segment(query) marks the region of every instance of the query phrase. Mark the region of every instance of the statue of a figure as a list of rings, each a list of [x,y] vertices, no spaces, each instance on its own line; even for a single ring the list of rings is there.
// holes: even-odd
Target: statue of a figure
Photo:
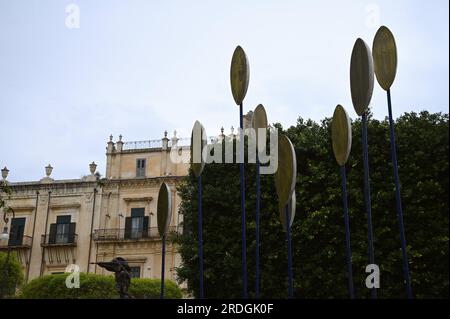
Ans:
[[[105,269],[115,273],[116,288],[118,292],[121,299],[134,298],[128,294],[128,290],[130,285],[131,279],[130,272],[130,268],[127,261],[121,257],[116,257],[110,262],[100,262],[94,263]]]

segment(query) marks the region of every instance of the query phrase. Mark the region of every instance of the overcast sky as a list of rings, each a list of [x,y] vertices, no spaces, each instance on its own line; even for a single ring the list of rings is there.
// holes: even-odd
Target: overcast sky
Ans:
[[[331,116],[336,104],[342,104],[353,119],[357,116],[352,107],[349,84],[349,66],[352,47],[357,37],[361,37],[371,46],[375,33],[380,25],[389,26],[396,38],[399,60],[397,76],[392,88],[394,117],[408,111],[448,112],[449,102],[449,7],[448,0],[416,1],[274,1],[210,1],[18,0],[0,0],[0,165],[10,168],[9,181],[38,180],[44,176],[44,166],[52,163],[54,179],[76,178],[88,173],[88,164],[95,160],[102,175],[105,171],[105,147],[110,133],[116,138],[122,133],[124,141],[160,139],[165,131],[177,130],[180,137],[188,137],[194,121],[199,119],[204,125],[208,135],[217,135],[222,125],[228,133],[231,126],[239,127],[238,109],[232,97],[229,82],[229,70],[232,53],[238,44],[244,48],[250,61],[250,84],[244,104],[245,111],[253,109],[260,103],[265,105],[270,123],[279,122],[286,126],[294,125],[299,116],[316,120]],[[385,92],[376,84],[371,105],[376,118],[383,119],[387,113]],[[75,16],[79,8],[79,21]]]

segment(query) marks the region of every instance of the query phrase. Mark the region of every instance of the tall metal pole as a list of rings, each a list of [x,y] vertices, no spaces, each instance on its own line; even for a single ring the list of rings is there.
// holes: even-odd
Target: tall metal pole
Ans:
[[[260,164],[258,154],[256,157],[256,167],[257,171],[256,186],[256,260],[255,283],[255,297],[259,299],[260,289],[260,271],[259,267],[260,259],[260,207]]]
[[[198,237],[199,271],[199,296],[200,298],[204,298],[204,284],[203,279],[204,281],[203,268],[203,247],[202,224],[202,178],[200,174],[198,177],[198,233]]]
[[[287,246],[288,256],[288,298],[293,298],[293,282],[292,263],[292,254],[291,241],[290,226],[290,222],[289,205],[286,205],[285,208],[286,231]]]
[[[243,122],[243,105],[241,102],[240,107],[240,153],[239,151],[240,159],[240,182],[241,204],[241,213],[242,235],[242,279],[243,283],[242,288],[242,295],[243,299],[248,299],[247,286],[247,273],[246,250],[246,227],[245,204],[245,183],[244,158],[245,160],[244,151],[244,145]]]
[[[164,299],[164,284],[165,266],[165,238],[166,236],[165,233],[162,237],[162,250],[161,275],[161,288],[160,299]]]
[[[388,109],[389,117],[391,156],[393,164],[394,176],[396,190],[395,194],[396,198],[396,203],[397,213],[399,225],[401,244],[403,264],[403,269],[406,288],[407,296],[409,299],[413,299],[412,293],[410,277],[408,258],[407,254],[405,232],[404,227],[402,207],[401,198],[400,187],[400,183],[399,179],[395,137],[394,124],[392,112],[390,89],[387,91]]]
[[[89,273],[89,268],[91,256],[92,242],[92,235],[93,231],[94,219],[95,210],[96,200],[97,188],[94,187],[93,198],[92,214],[91,219],[91,223],[89,239],[88,258],[87,269],[86,267],[86,272]]]
[[[354,288],[352,270],[352,257],[350,241],[350,231],[349,222],[348,205],[347,198],[346,181],[346,177],[345,164],[340,167],[341,176],[342,190],[342,196],[344,212],[345,229],[346,247],[347,266],[348,278],[348,287],[350,298],[353,299],[355,298],[354,293]]]
[[[375,264],[374,255],[373,234],[372,225],[371,202],[369,174],[368,150],[367,129],[367,114],[365,111],[362,115],[362,144],[363,150],[364,172],[364,194],[368,223],[368,240],[369,248],[368,246],[369,260],[370,264]],[[371,288],[371,298],[376,300],[377,296],[376,288]]]

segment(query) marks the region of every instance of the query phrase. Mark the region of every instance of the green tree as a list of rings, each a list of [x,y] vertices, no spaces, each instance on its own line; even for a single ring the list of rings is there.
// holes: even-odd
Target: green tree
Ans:
[[[297,203],[296,216],[292,229],[294,292],[296,298],[348,298],[345,253],[345,240],[339,168],[334,158],[331,143],[331,119],[325,119],[319,123],[299,118],[296,124],[285,130],[278,124],[274,125],[289,137],[294,144],[297,157]],[[431,298],[448,297],[449,282],[448,247],[448,163],[449,129],[448,114],[405,113],[396,122],[397,148],[403,208],[413,292],[417,298]],[[203,221],[205,296],[209,298],[232,298],[241,296],[241,239],[239,177],[239,166],[235,164],[207,164],[203,173]],[[404,286],[392,166],[390,154],[389,125],[387,119],[381,121],[370,118],[368,127],[370,175],[374,237],[375,259],[381,270],[381,288],[378,292],[379,298],[404,298],[406,294]],[[276,192],[272,175],[266,175],[261,178],[261,297],[274,298],[285,298],[287,294],[287,266],[285,235],[278,220]],[[361,122],[357,119],[353,124],[353,147],[346,167],[355,289],[357,298],[369,298],[369,292],[365,285],[365,268],[368,263],[367,240],[367,221],[363,193],[363,170],[361,140]],[[184,216],[184,234],[177,239],[183,264],[177,269],[179,280],[187,280],[189,291],[198,297],[197,212],[197,180],[191,173],[179,188],[182,200],[181,212]],[[246,164],[247,259],[248,263],[249,295],[253,297],[255,265],[255,164]]]
[[[19,288],[23,281],[23,273],[21,264],[18,261],[14,252],[11,252],[8,258],[8,254],[0,251],[0,288],[2,291],[4,297],[10,297],[15,295],[16,288]]]
[[[64,274],[58,274],[43,276],[32,280],[22,288],[19,297],[25,299],[117,299],[119,296],[116,290],[114,277],[95,274],[80,273],[80,288],[66,288],[66,277],[70,274],[66,273]],[[160,279],[152,279],[132,278],[129,290],[130,295],[138,299],[160,298]],[[182,298],[182,293],[179,287],[173,281],[165,280],[165,299]]]

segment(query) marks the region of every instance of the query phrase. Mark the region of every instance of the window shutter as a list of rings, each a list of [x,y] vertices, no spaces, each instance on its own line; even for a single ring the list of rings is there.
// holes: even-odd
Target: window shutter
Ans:
[[[126,217],[125,220],[125,229],[124,238],[126,239],[130,239],[131,237],[131,228],[132,224],[131,221],[131,217]]]
[[[149,217],[147,216],[146,215],[143,219],[143,225],[142,236],[143,238],[147,238],[148,237],[149,223]]]
[[[70,223],[69,226],[69,231],[68,242],[70,243],[74,243],[75,241],[75,235],[76,223]]]
[[[8,245],[13,246],[18,246],[22,245],[24,230],[25,222],[26,218],[13,218],[11,222],[11,227],[10,236],[9,240]]]
[[[57,224],[55,222],[54,224],[50,224],[50,230],[48,240],[48,244],[55,244],[56,242],[56,228]]]

